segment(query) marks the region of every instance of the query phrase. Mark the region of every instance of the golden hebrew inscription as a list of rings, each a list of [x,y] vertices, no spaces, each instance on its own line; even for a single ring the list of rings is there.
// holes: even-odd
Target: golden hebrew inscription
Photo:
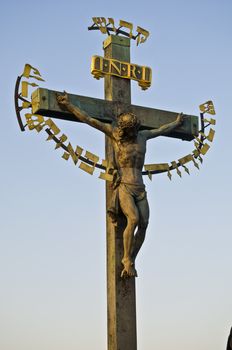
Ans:
[[[139,26],[136,28],[137,34],[133,34],[133,23],[122,20],[119,21],[119,27],[115,27],[115,22],[113,18],[109,18],[107,19],[104,17],[92,17],[93,23],[93,24],[89,29],[89,30],[94,29],[98,29],[102,32],[101,33],[110,35],[110,32],[114,32],[116,35],[120,34],[128,36],[131,39],[135,39],[137,43],[137,45],[144,43],[147,39],[149,35],[149,31],[146,30]],[[127,30],[129,29],[129,32],[125,31],[124,28]]]
[[[137,29],[138,34],[137,39],[137,45],[141,44],[139,43],[144,43],[147,39],[149,35],[149,32],[146,30],[138,26]]]
[[[60,129],[57,126],[53,121],[53,120],[49,118],[50,119],[46,120],[45,124],[48,126],[51,132],[51,135],[48,136],[47,141],[51,140],[51,138],[52,140],[54,136],[59,134],[60,133]]]
[[[90,174],[91,175],[93,175],[93,173],[95,169],[95,168],[83,162],[81,162],[79,166],[80,169]]]
[[[71,155],[73,161],[75,165],[76,165],[78,161],[78,157],[76,153],[75,153],[73,148],[70,142],[67,147],[68,150],[70,155]]]
[[[112,26],[112,28],[115,34],[117,32],[117,28],[115,27],[115,23],[113,18],[108,18],[109,25],[110,23]]]
[[[181,165],[183,165],[193,160],[193,156],[190,154],[186,156],[181,158],[178,160]]]
[[[59,142],[56,143],[55,149],[59,149],[58,148],[62,147],[63,143],[69,138],[64,134],[62,134],[60,138],[59,136]]]
[[[168,170],[169,168],[169,167],[168,163],[163,163],[159,164],[148,164],[144,165],[145,170],[150,171],[159,171]]]
[[[215,133],[215,132],[216,131],[211,128],[207,137],[205,137],[209,140],[207,141],[213,142],[214,137]]]
[[[119,23],[120,27],[124,27],[129,29],[130,30],[129,35],[130,38],[132,38],[133,34],[133,24],[129,22],[122,20],[121,19]]]
[[[38,132],[45,128],[48,135],[47,140],[54,140],[56,144],[55,149],[63,148],[64,152],[62,158],[66,160],[72,158],[75,165],[81,159],[80,169],[92,175],[96,167],[101,169],[105,169],[105,172],[101,172],[99,178],[108,181],[113,181],[113,168],[104,158],[98,165],[99,157],[88,151],[82,157],[83,148],[76,146],[75,152],[70,142],[67,147],[64,143],[68,140],[66,135],[62,134],[58,137],[60,130],[51,118],[46,119],[42,116],[31,113],[25,113],[26,125],[29,130],[35,130]],[[170,180],[172,176],[171,171],[176,170],[177,174],[181,177],[181,172],[178,168],[181,167],[189,174],[189,170],[186,166],[186,163],[193,162],[194,166],[199,169],[199,165],[196,160],[203,162],[203,156],[209,151],[210,145],[204,141],[214,142],[215,131],[211,128],[207,134],[206,130],[208,126],[216,124],[216,120],[212,118],[208,119],[204,116],[205,112],[212,115],[216,114],[212,100],[205,103],[200,105],[201,117],[203,124],[202,130],[199,131],[199,136],[194,139],[195,148],[192,153],[181,158],[176,161],[172,161],[170,166],[168,163],[156,164],[150,164],[144,165],[145,172],[142,173],[148,175],[151,180],[154,173],[166,172]],[[94,74],[99,78],[106,74],[110,74],[129,79],[133,79],[138,81],[145,76],[145,83],[151,84],[151,72],[150,68],[119,61],[106,59],[99,56],[94,56],[93,59],[94,62],[93,67],[95,70]],[[18,98],[23,105],[18,106],[19,111],[25,109],[32,108],[32,102],[26,99],[28,95],[28,86],[34,87],[39,85],[29,81],[21,81],[21,92],[18,92]],[[27,63],[21,76],[27,79],[34,78],[43,81],[38,70]],[[146,41],[146,35],[150,35],[146,31],[137,26],[137,30],[140,35],[144,35],[144,39],[140,38],[141,42]],[[96,20],[99,26],[108,27],[103,18]],[[120,23],[126,26],[130,30],[134,29],[131,23],[125,21]],[[112,18],[109,18],[109,23],[113,26],[115,31],[117,31]],[[147,78],[143,70],[146,68],[150,70]]]
[[[31,130],[36,129],[37,131],[41,128],[37,128],[39,127],[43,128],[42,127],[43,122],[44,124],[44,120],[43,116],[31,114],[32,113],[26,113],[25,116],[27,123],[28,129]]]
[[[204,155],[207,153],[210,147],[210,145],[206,143],[205,143],[201,149],[200,150],[201,154]]]
[[[215,113],[215,109],[212,101],[210,100],[206,102],[205,103],[200,105],[199,107],[201,112],[203,113],[207,113],[213,115],[217,114]]]
[[[32,106],[31,102],[25,101],[23,101],[22,104],[22,109],[26,109],[31,107]]]
[[[105,18],[103,17],[92,17],[93,22],[97,25],[99,29],[103,34],[107,34],[107,27],[106,29],[107,22]]]
[[[182,176],[180,170],[179,169],[176,161],[172,161],[171,163],[174,170],[175,168],[177,173],[180,177]]]
[[[22,86],[21,84],[22,92],[21,90],[22,97],[28,97],[28,86],[36,87],[39,86],[35,83],[30,83],[26,81],[22,81]]]
[[[38,69],[34,67],[29,64],[25,64],[24,70],[22,76],[26,78],[34,78],[41,81],[44,81],[44,79],[42,79],[41,75]],[[31,75],[31,72],[32,70],[34,75]]]
[[[152,179],[152,175],[151,171],[158,171],[162,172],[165,171],[169,171],[169,167],[168,163],[162,163],[158,164],[145,164],[144,167],[145,170],[148,171],[148,176],[151,181]]]
[[[203,118],[203,121],[212,125],[216,125],[216,120],[212,118],[209,120],[205,118]]]
[[[67,147],[67,151],[69,152],[64,152],[62,156],[63,159],[67,160],[71,157],[75,165],[76,165],[83,151],[83,150],[80,146],[76,146],[75,152],[71,144],[70,142]]]
[[[111,174],[101,172],[99,178],[106,181],[112,182],[113,180],[113,175]]]
[[[85,157],[90,160],[94,162],[92,163],[96,163],[95,164],[99,161],[99,156],[96,155],[88,151],[85,152]]]

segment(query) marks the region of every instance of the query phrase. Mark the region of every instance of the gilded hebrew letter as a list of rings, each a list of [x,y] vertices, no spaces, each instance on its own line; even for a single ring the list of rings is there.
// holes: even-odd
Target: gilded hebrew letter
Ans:
[[[50,119],[46,120],[45,124],[49,127],[51,134],[48,136],[47,141],[52,140],[50,139],[54,139],[52,138],[60,133],[60,130],[54,122],[49,118]]]
[[[29,130],[37,129],[36,130],[40,132],[45,124],[43,126],[44,120],[43,116],[38,115],[34,115],[30,113],[26,113],[25,116],[25,117],[27,121],[27,125]]]
[[[115,27],[114,20],[113,18],[108,18],[108,23],[111,24],[113,29],[115,33],[117,32],[117,28]]]
[[[147,39],[149,35],[149,32],[146,30],[138,26],[137,25],[137,30],[138,34],[137,39],[137,45],[138,47],[139,43],[144,43]],[[143,35],[142,37],[140,36]]]
[[[105,18],[103,17],[94,17],[92,18],[94,23],[98,26],[100,31],[104,34],[107,34],[107,27],[106,29],[107,22]]]
[[[133,35],[132,30],[133,32],[133,24],[129,22],[123,21],[125,20],[120,20],[120,21],[119,23],[120,27],[124,27],[129,29],[130,31],[129,35],[130,37],[131,39]]]

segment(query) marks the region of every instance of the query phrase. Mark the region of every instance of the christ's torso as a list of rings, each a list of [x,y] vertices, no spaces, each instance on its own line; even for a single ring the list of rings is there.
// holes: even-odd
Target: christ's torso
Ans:
[[[146,141],[139,133],[133,138],[128,139],[120,138],[118,135],[117,129],[113,134],[113,144],[115,155],[115,160],[121,177],[121,181],[126,183],[137,184],[143,184],[142,173],[142,169],[144,164],[146,149]]]

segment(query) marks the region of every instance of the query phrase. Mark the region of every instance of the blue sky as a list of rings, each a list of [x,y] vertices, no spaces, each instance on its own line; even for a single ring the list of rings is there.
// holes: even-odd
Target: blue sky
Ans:
[[[103,99],[103,81],[96,81],[90,74],[91,55],[102,55],[103,34],[87,31],[92,16],[112,17],[116,20],[123,19],[148,29],[151,34],[146,43],[138,47],[132,42],[131,62],[149,66],[153,69],[153,85],[145,92],[141,91],[135,82],[132,83],[132,103],[140,105],[198,115],[198,105],[210,99],[214,100],[217,122],[215,140],[200,170],[191,167],[191,175],[174,176],[171,183],[165,175],[155,176],[151,182],[145,178],[151,212],[151,217],[146,240],[137,262],[139,277],[137,281],[138,349],[149,350],[155,349],[164,350],[172,348],[180,350],[212,350],[225,349],[227,337],[232,323],[231,238],[231,177],[232,167],[230,150],[231,122],[231,91],[232,71],[231,24],[232,2],[228,0],[177,1],[109,2],[47,1],[34,2],[24,1],[6,1],[1,6],[1,77],[2,165],[1,170],[0,271],[1,284],[0,295],[0,349],[5,350],[21,350],[106,349],[105,208],[104,182],[84,173],[70,162],[65,162],[52,143],[45,142],[45,135],[32,132],[20,133],[15,116],[13,96],[16,77],[21,73],[26,62],[38,68],[46,81],[40,86]],[[104,158],[104,136],[84,125],[61,122],[56,123],[72,142]],[[149,142],[146,162],[168,162],[192,151],[192,143],[161,138]]]

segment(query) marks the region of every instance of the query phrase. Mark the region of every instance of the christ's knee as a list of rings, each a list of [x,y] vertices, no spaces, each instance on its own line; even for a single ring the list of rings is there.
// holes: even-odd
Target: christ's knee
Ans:
[[[145,238],[146,232],[148,225],[148,221],[143,221],[145,220],[141,221],[140,221],[138,225],[138,229],[136,233],[136,238],[142,245],[142,241],[143,242]]]
[[[139,229],[139,226],[135,236],[137,243],[138,241],[140,245],[141,244],[144,242],[146,234],[146,228],[142,228],[140,227]]]
[[[149,220],[145,220],[143,219],[141,220],[140,221],[138,225],[138,229],[141,231],[142,231],[146,232],[147,226],[148,228]]]
[[[127,225],[135,229],[136,227],[139,223],[139,219],[138,215],[134,215],[136,214],[132,215],[131,215],[127,217]]]

